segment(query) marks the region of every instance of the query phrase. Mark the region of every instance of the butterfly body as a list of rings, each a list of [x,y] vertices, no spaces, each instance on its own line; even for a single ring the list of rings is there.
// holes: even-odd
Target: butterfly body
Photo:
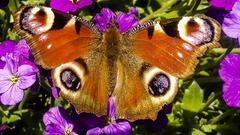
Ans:
[[[46,69],[51,69],[54,82],[61,90],[60,94],[74,106],[77,112],[88,112],[100,115],[106,115],[108,97],[112,95],[115,105],[117,118],[124,118],[133,121],[139,119],[155,119],[159,110],[165,105],[172,102],[178,90],[178,79],[187,77],[193,73],[198,61],[198,57],[202,56],[208,48],[217,47],[220,34],[220,26],[216,21],[206,16],[186,17],[161,21],[151,21],[133,28],[125,32],[119,32],[118,26],[114,20],[110,21],[106,31],[102,32],[92,23],[78,17],[61,13],[52,9],[45,7],[24,7],[15,16],[15,31],[24,37],[31,43],[30,47],[37,63]]]

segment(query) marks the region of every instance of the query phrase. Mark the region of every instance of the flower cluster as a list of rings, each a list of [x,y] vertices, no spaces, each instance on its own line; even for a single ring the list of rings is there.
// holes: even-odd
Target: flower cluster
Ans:
[[[138,13],[136,9],[132,7],[130,8],[128,13],[123,13],[121,12],[117,14],[113,13],[110,9],[106,8],[103,8],[100,13],[95,16],[92,21],[95,23],[98,28],[102,31],[106,31],[107,25],[108,24],[113,20],[111,20],[112,18],[117,25],[118,25],[119,29],[120,32],[124,32],[133,27],[138,25],[139,23],[137,17],[138,17]]]
[[[1,56],[0,65],[0,100],[2,104],[7,105],[15,105],[21,101],[23,97],[25,89],[31,87],[29,86],[33,85],[36,80],[36,72],[38,72],[38,68],[29,60],[30,57],[29,50],[28,46],[25,40],[20,40],[17,44],[15,41],[7,40],[0,45],[0,58]]]

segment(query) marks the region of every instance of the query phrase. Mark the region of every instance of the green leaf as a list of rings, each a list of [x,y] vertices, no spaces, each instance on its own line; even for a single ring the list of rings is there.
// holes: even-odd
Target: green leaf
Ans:
[[[199,130],[194,128],[192,132],[192,135],[207,135],[205,133]]]
[[[8,118],[8,123],[17,122],[15,121],[21,120],[21,117],[17,115],[13,115],[15,114],[11,115],[9,119]]]
[[[205,132],[210,133],[214,130],[216,129],[217,125],[213,125],[209,124],[208,125],[204,125],[200,128]]]
[[[46,0],[26,0],[21,2],[25,5],[37,5],[44,4]]]
[[[182,108],[189,111],[194,112],[198,112],[203,106],[204,105],[203,100],[203,91],[200,87],[196,81],[193,81],[192,83],[185,91],[182,102]]]

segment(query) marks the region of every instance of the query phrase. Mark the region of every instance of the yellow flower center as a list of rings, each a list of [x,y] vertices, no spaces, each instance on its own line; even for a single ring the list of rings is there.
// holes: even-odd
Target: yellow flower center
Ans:
[[[81,0],[68,0],[71,2],[75,4],[76,4]]]
[[[73,131],[71,130],[73,129],[67,128],[64,133],[64,135],[71,135],[69,134]]]
[[[12,76],[10,79],[10,80],[13,84],[17,83],[18,79],[19,79],[18,76]]]
[[[109,117],[106,118],[106,122],[108,125],[112,124],[112,119]]]

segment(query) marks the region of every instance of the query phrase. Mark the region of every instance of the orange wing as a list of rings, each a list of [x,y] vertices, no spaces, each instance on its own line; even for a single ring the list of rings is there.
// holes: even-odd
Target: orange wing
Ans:
[[[214,20],[208,17],[204,16],[198,16],[194,17],[184,17],[180,19],[175,19],[164,21],[157,22],[152,26],[146,28],[135,34],[132,39],[133,43],[134,53],[142,59],[147,63],[154,65],[167,72],[177,77],[183,78],[193,74],[195,68],[198,63],[198,57],[202,56],[208,48],[211,48],[219,46],[218,42],[220,37],[220,31],[221,33],[220,25]]]
[[[88,54],[89,46],[92,42],[96,40],[96,38],[99,33],[97,29],[94,26],[93,28],[91,23],[79,18],[64,14],[46,7],[25,7],[15,14],[15,31],[30,42],[30,47],[34,56],[36,63],[37,63],[46,69],[51,69],[55,68],[61,64],[68,62],[80,57],[85,58]]]
[[[101,40],[101,34],[93,24],[81,18],[65,14],[47,7],[25,7],[15,14],[15,22],[14,26],[16,32],[29,41],[31,50],[37,63],[46,69],[52,69],[52,77],[57,87],[61,88],[61,95],[71,103],[75,107],[78,112],[88,112],[95,113],[99,115],[103,115],[106,114],[108,95],[106,85],[106,71],[104,62],[101,61],[103,57],[100,55],[95,59],[96,53],[92,50],[96,48]],[[96,63],[99,68],[94,67]]]
[[[198,62],[198,57],[204,54],[207,48],[217,47],[220,34],[220,25],[214,20],[204,16],[197,17],[184,17],[180,19],[175,19],[157,22],[149,22],[143,25],[140,25],[127,32],[125,36],[127,42],[129,36],[132,40],[126,43],[132,42],[132,45],[124,45],[129,47],[125,54],[119,58],[118,65],[118,74],[117,85],[113,93],[116,109],[116,114],[118,118],[126,118],[132,121],[139,119],[156,119],[158,112],[164,105],[172,102],[178,90],[178,78],[184,78],[193,73]]]

